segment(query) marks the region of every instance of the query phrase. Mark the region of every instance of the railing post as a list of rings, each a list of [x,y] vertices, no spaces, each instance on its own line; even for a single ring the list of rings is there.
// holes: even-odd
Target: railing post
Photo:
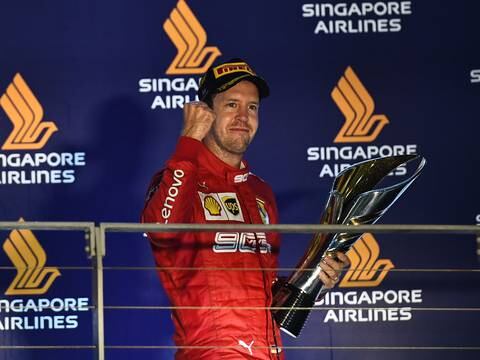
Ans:
[[[104,327],[104,309],[103,286],[103,257],[105,254],[105,233],[102,227],[95,227],[95,249],[92,253],[92,264],[94,269],[93,274],[93,282],[92,280],[93,287],[92,291],[94,304],[93,305],[93,332],[94,342],[96,349],[95,360],[105,360]]]

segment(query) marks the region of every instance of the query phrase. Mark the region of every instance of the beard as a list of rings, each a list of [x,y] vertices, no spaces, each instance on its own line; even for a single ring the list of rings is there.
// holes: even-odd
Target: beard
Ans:
[[[223,151],[237,155],[243,155],[246,151],[253,138],[249,134],[245,133],[240,136],[227,135],[223,136],[217,132],[216,128],[212,128],[211,134],[214,141],[219,148]]]

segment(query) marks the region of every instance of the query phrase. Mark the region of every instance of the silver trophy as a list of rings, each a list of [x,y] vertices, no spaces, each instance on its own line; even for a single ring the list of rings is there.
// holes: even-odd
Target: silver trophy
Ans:
[[[426,162],[424,158],[420,160],[419,164],[413,175],[406,180],[392,186],[378,189],[373,188],[391,172],[398,167],[415,159],[420,159],[419,155],[402,155],[373,159],[358,163],[344,170],[336,177],[325,209],[320,220],[320,224],[336,224],[353,225],[374,224],[390,207],[414,181],[418,177]],[[337,251],[346,253],[363,234],[359,233],[317,233],[313,238],[305,254],[298,264],[297,269],[286,281],[278,280],[272,288],[273,295],[272,308],[281,308],[283,309],[271,309],[275,319],[282,330],[291,336],[297,337],[300,333],[317,299],[321,299],[328,291],[319,278],[321,260],[328,256],[335,257]]]

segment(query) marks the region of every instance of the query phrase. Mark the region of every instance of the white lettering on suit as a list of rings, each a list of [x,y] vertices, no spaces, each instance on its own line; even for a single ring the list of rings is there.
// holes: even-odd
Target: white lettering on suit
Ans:
[[[171,211],[175,202],[179,192],[179,188],[183,183],[181,179],[185,175],[184,171],[180,169],[176,169],[173,173],[173,182],[167,192],[167,196],[165,199],[162,210],[161,209],[161,214],[164,220],[164,223],[168,223],[168,220],[171,215]]]
[[[234,253],[232,252],[255,253],[258,247],[261,254],[271,253],[271,245],[267,241],[266,233],[261,232],[255,233],[221,232],[217,232],[214,240],[213,251],[217,253]]]

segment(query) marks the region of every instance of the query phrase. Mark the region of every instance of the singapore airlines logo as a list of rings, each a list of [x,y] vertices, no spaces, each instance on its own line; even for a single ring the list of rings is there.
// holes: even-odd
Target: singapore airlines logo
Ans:
[[[0,105],[4,110],[13,125],[13,129],[2,147],[2,150],[31,150],[43,148],[53,133],[58,130],[57,126],[52,122],[42,122],[44,114],[43,109],[41,105],[21,75],[18,72],[14,77],[13,81],[7,88],[6,92],[0,98]]]
[[[16,276],[5,293],[7,295],[37,295],[46,293],[54,281],[60,274],[59,270],[55,267],[45,267],[47,258],[45,252],[33,233],[29,230],[13,230],[3,244],[3,249],[17,270]]]
[[[345,117],[345,122],[334,141],[335,143],[358,142],[370,142],[375,140],[385,125],[389,123],[388,118],[384,115],[373,115],[375,104],[373,99],[351,67],[348,67],[331,94],[334,101]]]
[[[206,47],[207,35],[204,29],[192,11],[184,0],[180,0],[170,14],[170,16],[164,23],[163,28],[177,49],[177,54],[167,70],[165,74],[202,74],[211,66],[214,61],[221,53],[217,47],[211,46]]]
[[[341,287],[374,287],[379,285],[384,279],[390,269],[395,268],[390,259],[379,259],[380,248],[372,234],[366,232],[360,239],[356,241],[355,245],[351,248],[347,254],[352,266],[346,273],[339,285]]]

